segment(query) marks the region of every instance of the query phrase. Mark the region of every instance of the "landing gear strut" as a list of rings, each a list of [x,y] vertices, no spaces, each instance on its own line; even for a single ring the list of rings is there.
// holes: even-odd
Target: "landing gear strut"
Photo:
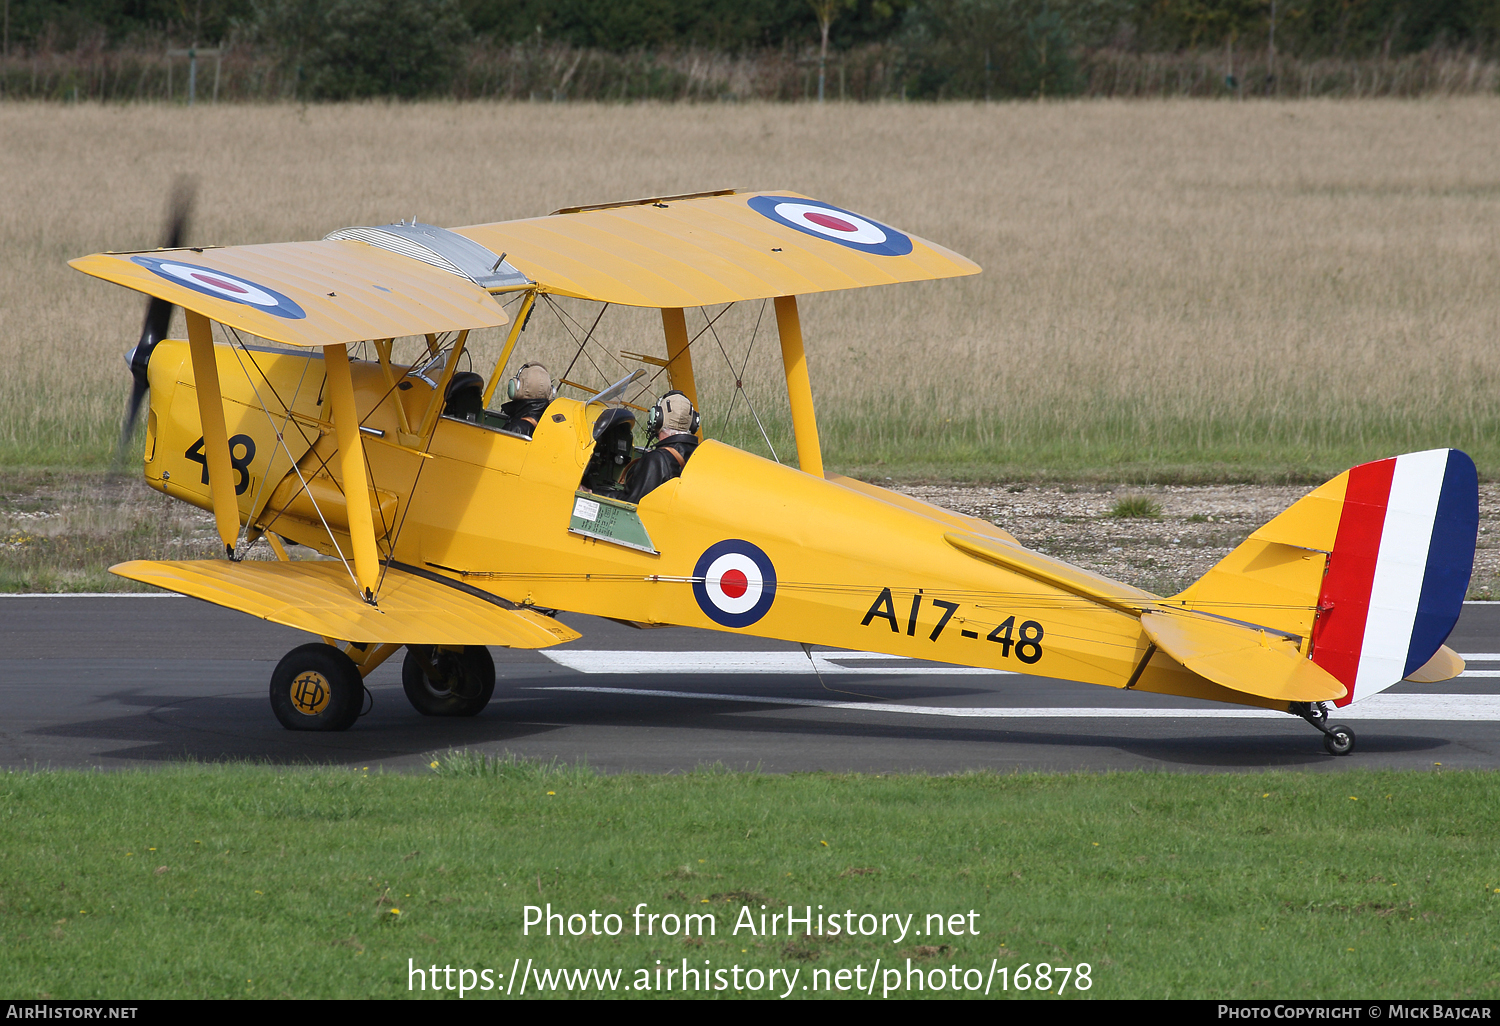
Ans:
[[[1344,725],[1335,725],[1331,726],[1327,725],[1328,711],[1325,703],[1292,703],[1290,711],[1303,718],[1324,735],[1324,747],[1331,755],[1341,756],[1350,754],[1355,749],[1356,738],[1353,730]]]

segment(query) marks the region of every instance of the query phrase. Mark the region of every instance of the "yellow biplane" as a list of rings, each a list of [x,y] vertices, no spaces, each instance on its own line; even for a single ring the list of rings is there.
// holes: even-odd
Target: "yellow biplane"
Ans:
[[[404,646],[403,684],[415,708],[427,715],[476,715],[492,697],[496,674],[486,646],[542,648],[578,637],[551,614],[564,609],[644,626],[682,625],[1288,711],[1309,720],[1335,755],[1353,750],[1353,732],[1327,723],[1328,709],[1406,680],[1446,680],[1464,665],[1444,643],[1462,607],[1478,529],[1475,465],[1458,450],[1430,450],[1359,466],[1316,489],[1259,530],[1184,593],[1162,598],[1026,549],[1002,528],[824,470],[797,306],[799,295],[978,273],[970,260],[872,219],[795,193],[726,191],[566,209],[541,218],[447,229],[415,222],[343,229],[320,241],[222,248],[168,247],[77,258],[74,268],[151,296],[144,333],[129,358],[137,380],[124,436],[149,385],[144,467],[151,488],[213,512],[224,559],[126,562],[112,572],[322,636],[286,655],[271,677],[271,706],[288,729],[345,730],[363,707],[362,677]],[[686,308],[772,299],[798,456],[796,469],[705,438],[679,474],[633,504],[616,497],[621,468],[636,453],[629,387],[696,394]],[[596,394],[552,400],[531,437],[506,431],[491,407],[534,303],[546,295],[661,310],[664,380],[636,384],[643,370]],[[487,382],[459,369],[469,330],[506,326],[505,345]],[[187,340],[163,339],[173,305],[186,311]],[[264,538],[278,560],[243,560],[246,549]],[[288,542],[332,558],[291,560]]]

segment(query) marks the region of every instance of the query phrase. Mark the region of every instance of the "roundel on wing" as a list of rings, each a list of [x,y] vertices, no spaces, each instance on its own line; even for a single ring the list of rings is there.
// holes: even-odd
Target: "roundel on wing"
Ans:
[[[212,297],[243,304],[286,319],[303,319],[306,315],[304,310],[294,301],[280,292],[225,272],[197,265],[145,256],[133,256],[132,261],[166,280]]]
[[[765,616],[774,601],[777,583],[774,566],[763,550],[747,541],[732,539],[709,546],[695,565],[693,589],[698,605],[711,620],[725,627],[740,628],[752,625]]]
[[[812,236],[835,242],[849,248],[876,255],[903,256],[912,252],[913,245],[909,237],[895,229],[848,211],[817,201],[791,197],[757,196],[749,199],[749,206],[767,218]]]

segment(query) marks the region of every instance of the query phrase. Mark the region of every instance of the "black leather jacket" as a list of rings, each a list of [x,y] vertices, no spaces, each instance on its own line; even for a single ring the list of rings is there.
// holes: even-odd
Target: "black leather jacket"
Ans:
[[[545,410],[550,403],[550,399],[515,399],[502,404],[499,412],[507,418],[502,430],[532,437],[537,424]]]
[[[621,497],[628,502],[637,503],[647,494],[665,482],[680,475],[684,466],[699,443],[698,437],[690,433],[676,433],[661,441],[645,455],[631,463],[627,468],[623,479],[624,491]],[[668,450],[672,450],[681,456],[681,461]]]

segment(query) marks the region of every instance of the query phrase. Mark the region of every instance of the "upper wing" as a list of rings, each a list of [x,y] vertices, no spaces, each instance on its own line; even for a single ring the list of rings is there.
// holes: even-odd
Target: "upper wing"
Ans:
[[[320,346],[501,325],[509,320],[489,292],[466,277],[362,241],[349,239],[129,254],[96,254],[69,261],[75,269],[193,310],[219,322],[266,339],[297,346]]]
[[[453,229],[501,255],[548,292],[629,306],[681,308],[975,274],[981,268],[962,256],[865,216],[790,192],[726,193],[681,198],[675,197],[590,208],[570,208],[545,217]]]
[[[92,254],[69,262],[77,270],[177,304],[263,338],[298,346],[319,346],[505,324],[507,319],[487,290],[506,291],[533,283],[546,292],[630,306],[680,308],[977,274],[980,266],[955,253],[865,216],[790,192],[722,193],[563,210],[545,217],[447,230],[417,224],[342,230],[321,241],[192,250]]]

